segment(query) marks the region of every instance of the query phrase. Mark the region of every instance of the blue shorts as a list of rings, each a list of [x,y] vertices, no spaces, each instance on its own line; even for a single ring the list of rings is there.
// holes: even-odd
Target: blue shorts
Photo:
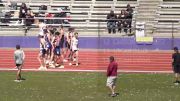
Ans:
[[[60,49],[60,47],[58,45],[56,48],[55,46],[54,53],[56,55],[60,55],[61,54]]]
[[[51,43],[47,43],[46,46],[48,49],[51,49],[52,47]]]
[[[41,55],[45,55],[46,54],[46,50],[44,49],[40,49],[40,51]]]

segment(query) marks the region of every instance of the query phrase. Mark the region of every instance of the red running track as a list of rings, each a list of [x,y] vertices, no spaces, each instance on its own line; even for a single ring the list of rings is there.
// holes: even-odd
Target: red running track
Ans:
[[[124,71],[161,71],[163,72],[172,71],[171,62],[171,52],[163,51],[119,51],[111,50],[113,51],[91,50],[80,50],[79,53],[79,58],[80,64],[78,67],[74,66],[68,66],[68,63],[65,63],[65,68],[63,69],[48,69],[50,70],[65,71],[72,70],[76,71],[81,70],[100,71],[105,71],[107,67],[109,60],[108,62],[108,57],[110,56],[114,56],[119,66],[119,70]],[[13,54],[14,50],[12,49],[0,49],[0,70],[9,70],[14,69],[15,66],[13,58]],[[35,70],[39,68],[39,63],[37,59],[38,51],[39,50],[33,49],[25,49],[25,53],[26,57],[25,63],[23,68],[26,69],[31,69]]]

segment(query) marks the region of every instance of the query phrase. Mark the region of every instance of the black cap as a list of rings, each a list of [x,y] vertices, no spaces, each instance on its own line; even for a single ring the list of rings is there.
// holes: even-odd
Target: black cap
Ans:
[[[20,49],[20,45],[16,45],[16,49]]]
[[[174,50],[178,51],[178,47],[174,47]]]

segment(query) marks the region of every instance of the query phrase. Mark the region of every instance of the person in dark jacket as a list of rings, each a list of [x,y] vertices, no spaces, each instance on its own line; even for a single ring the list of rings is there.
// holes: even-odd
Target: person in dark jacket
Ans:
[[[173,70],[175,74],[175,79],[176,79],[174,83],[177,84],[179,84],[180,83],[179,79],[180,69],[180,54],[178,48],[179,47],[174,47],[174,53],[172,55],[173,63],[172,61]]]
[[[25,29],[25,33],[27,33],[27,32],[30,28],[30,27],[34,22],[34,15],[30,8],[29,8],[26,15],[26,19],[24,24],[26,25]]]
[[[123,9],[122,11],[121,9],[121,12],[118,17],[118,32],[122,33],[121,32],[122,28],[123,28],[125,33],[127,33],[127,20],[126,22],[127,15],[127,11]]]
[[[34,15],[30,8],[29,8],[26,15],[26,26],[31,26],[34,22]]]
[[[25,20],[23,19],[26,18],[27,11],[28,11],[27,7],[25,3],[22,3],[22,4],[20,8],[19,14],[19,18],[23,20],[20,20],[23,25]]]
[[[127,10],[127,24],[128,26],[127,27],[129,28],[130,34],[131,32],[132,21],[133,15],[133,10],[131,6],[130,5],[129,3],[127,6],[126,12]]]
[[[106,86],[110,89],[111,93],[112,98],[113,97],[117,96],[117,93],[115,93],[115,89],[116,85],[117,75],[118,65],[115,61],[113,56],[112,55],[109,59],[110,61],[109,65],[107,69],[107,82]]]
[[[110,11],[110,12],[107,16],[107,22],[108,32],[110,35],[113,29],[113,32],[115,35],[116,31],[116,27],[117,17],[115,13],[113,12],[115,11]]]

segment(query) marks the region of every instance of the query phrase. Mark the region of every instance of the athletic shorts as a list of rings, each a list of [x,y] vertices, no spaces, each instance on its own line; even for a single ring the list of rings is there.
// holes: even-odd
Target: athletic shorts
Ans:
[[[23,64],[16,64],[17,69],[19,70],[23,67],[20,66]]]
[[[46,46],[48,49],[51,49],[52,47],[51,43],[47,43]]]
[[[64,48],[64,40],[61,40],[59,46],[60,44],[60,48]]]
[[[107,81],[106,86],[111,86],[111,87],[116,85],[116,83],[117,77],[115,76],[111,76],[107,78]]]
[[[46,54],[46,50],[45,49],[41,49],[40,52],[41,55],[45,55]]]
[[[65,47],[69,49],[70,49],[70,45],[66,40]]]
[[[174,73],[180,73],[180,65],[173,65],[173,69]]]
[[[73,50],[73,52],[77,52],[79,50]]]
[[[60,51],[60,47],[58,46],[59,47],[55,47],[54,52],[54,54],[59,56],[61,54]]]

